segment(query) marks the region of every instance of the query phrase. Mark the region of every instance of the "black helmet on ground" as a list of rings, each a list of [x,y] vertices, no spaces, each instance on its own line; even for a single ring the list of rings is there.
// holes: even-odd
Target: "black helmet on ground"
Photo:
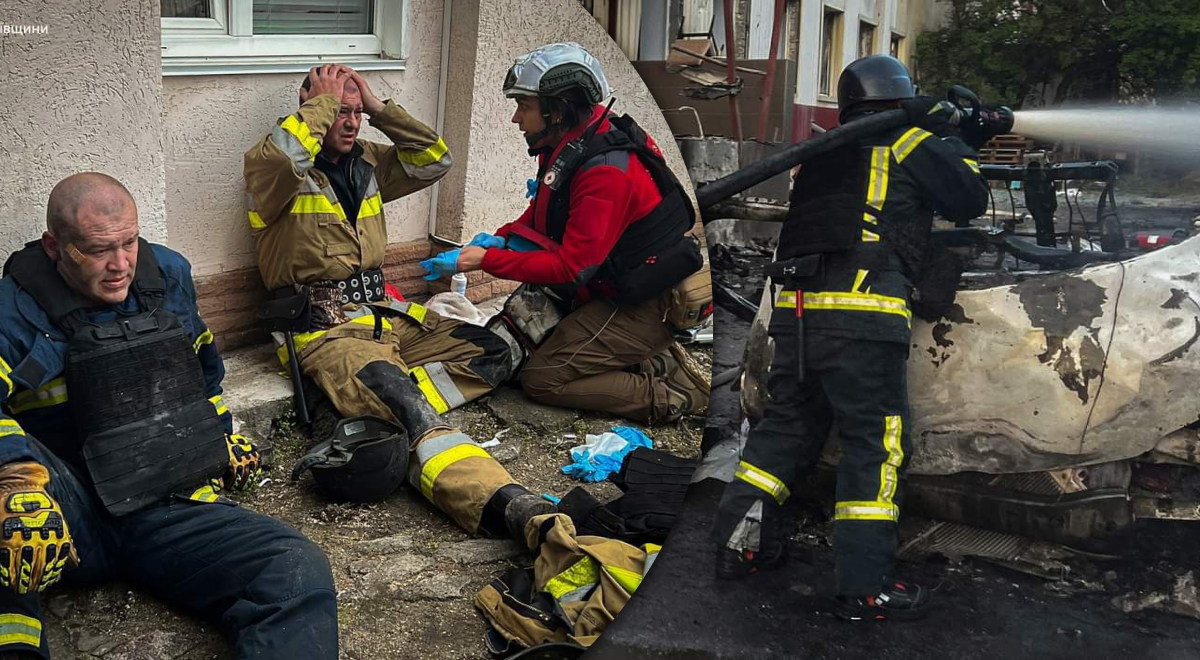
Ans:
[[[311,469],[318,489],[332,500],[342,502],[368,502],[382,499],[398,489],[404,483],[409,459],[409,438],[404,428],[381,418],[367,416],[339,420],[330,439],[317,445],[298,461],[291,474],[293,482],[299,480],[304,471]]]
[[[849,111],[862,103],[884,101],[898,101],[915,98],[916,90],[906,66],[896,58],[885,55],[871,55],[852,62],[843,71],[839,79],[837,94],[840,120],[844,122]]]

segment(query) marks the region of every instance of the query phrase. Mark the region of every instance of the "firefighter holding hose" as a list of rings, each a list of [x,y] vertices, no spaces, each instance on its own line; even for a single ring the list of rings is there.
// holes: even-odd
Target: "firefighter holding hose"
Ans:
[[[796,177],[775,263],[769,273],[779,288],[769,329],[776,346],[768,382],[770,397],[762,421],[751,432],[733,480],[724,492],[715,526],[718,578],[734,579],[781,564],[785,555],[779,532],[779,512],[796,477],[814,466],[835,420],[842,449],[837,482],[833,543],[836,559],[836,614],[848,620],[908,619],[924,615],[929,591],[894,578],[901,481],[912,453],[906,378],[914,288],[927,264],[933,213],[958,222],[984,214],[989,196],[973,151],[990,137],[989,127],[963,118],[956,104],[917,97],[906,66],[890,56],[874,55],[850,63],[838,81],[840,121],[845,126],[875,114],[904,108],[909,124],[864,136],[809,160]]]

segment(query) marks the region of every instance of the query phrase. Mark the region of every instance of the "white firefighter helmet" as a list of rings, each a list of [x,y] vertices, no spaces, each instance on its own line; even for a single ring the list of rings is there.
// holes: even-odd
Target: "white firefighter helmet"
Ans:
[[[597,59],[576,42],[559,42],[538,48],[517,58],[507,74],[503,86],[505,97],[532,96],[567,98],[594,105],[600,103],[611,95],[612,91]]]

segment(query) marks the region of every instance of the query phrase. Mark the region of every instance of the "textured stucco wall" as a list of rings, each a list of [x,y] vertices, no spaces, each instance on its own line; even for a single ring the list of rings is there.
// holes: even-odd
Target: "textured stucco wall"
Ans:
[[[246,218],[242,172],[244,151],[269,132],[277,119],[297,107],[296,91],[305,74],[289,74],[186,77],[168,77],[163,80],[165,103],[166,209],[172,246],[192,259],[197,276],[254,266],[253,243]],[[364,72],[364,77],[379,98],[393,98],[419,120],[435,126],[441,51],[442,0],[409,0],[409,56],[406,71]],[[424,238],[428,231],[431,195],[429,189],[385,205],[390,243]],[[363,138],[387,143],[387,138],[364,122]],[[448,141],[448,145],[457,160],[460,146]]]
[[[45,0],[3,0],[0,22],[9,25],[47,25],[47,34],[0,35],[0,94],[6,109],[0,113],[0,254],[4,254],[39,236],[44,229],[45,203],[51,188],[61,179],[78,171],[97,170],[111,174],[128,186],[138,205],[143,235],[158,242],[167,238],[163,196],[164,168],[162,149],[158,2]]]
[[[586,11],[575,0],[480,0],[476,3],[457,1],[453,5],[452,26],[453,32],[447,102],[446,138],[462,142],[464,131],[470,130],[468,157],[456,160],[457,177],[443,186],[439,196],[439,233],[446,237],[468,239],[478,231],[489,231],[517,217],[527,205],[526,180],[536,174],[536,162],[528,155],[525,141],[511,120],[514,103],[502,96],[501,89],[505,74],[516,56],[544,44],[559,41],[577,41],[599,59],[618,100],[612,110],[632,115],[658,142],[680,181],[688,181],[686,169],[657,105],[625,55]],[[474,37],[475,52],[463,52]],[[465,80],[474,80],[470,90],[465,90]]]

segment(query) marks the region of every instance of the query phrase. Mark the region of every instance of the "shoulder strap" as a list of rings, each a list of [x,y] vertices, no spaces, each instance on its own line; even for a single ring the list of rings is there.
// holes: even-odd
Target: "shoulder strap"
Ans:
[[[150,308],[161,307],[165,296],[166,283],[159,264],[151,244],[139,236],[138,260],[133,285],[142,306]],[[145,303],[154,303],[149,305]]]
[[[87,321],[84,302],[81,296],[69,287],[58,272],[55,264],[45,252],[40,241],[32,241],[9,258],[4,267],[5,274],[13,277],[21,288],[27,291],[47,314],[51,322],[71,335]]]

